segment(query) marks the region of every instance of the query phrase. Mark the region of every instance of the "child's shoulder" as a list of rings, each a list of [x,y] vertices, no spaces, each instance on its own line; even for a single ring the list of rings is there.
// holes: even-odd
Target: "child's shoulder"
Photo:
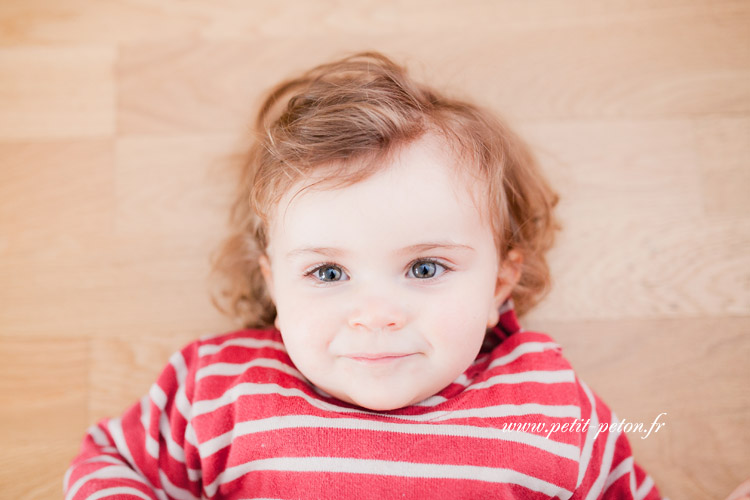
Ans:
[[[190,392],[197,399],[220,397],[224,392],[238,383],[263,381],[269,383],[283,382],[287,384],[294,383],[300,378],[289,357],[278,330],[270,329],[245,329],[212,335],[206,335],[186,346],[178,357],[179,365],[184,366]]]
[[[563,364],[570,368],[562,353],[562,347],[552,337],[545,333],[520,329],[520,330],[506,337],[492,353],[496,364],[509,363],[515,361],[538,365],[550,363],[554,365]]]
[[[247,343],[252,343],[255,341],[262,341],[281,342],[281,336],[279,331],[274,328],[271,327],[263,329],[256,329],[248,328],[230,331],[224,333],[203,335],[197,342],[202,346],[215,345],[229,345]]]
[[[496,326],[491,331],[498,343],[492,350],[490,368],[506,368],[510,372],[546,370],[572,370],[571,366],[563,356],[561,347],[555,340],[545,333],[537,331],[524,329],[518,320],[514,307],[512,299],[508,299],[501,307],[499,320]]]
[[[217,362],[233,363],[245,361],[260,357],[282,357],[286,358],[287,354],[279,332],[274,327],[265,329],[243,329],[217,334],[209,334],[201,337],[183,348],[182,354],[191,357],[194,364],[201,366]]]
[[[569,361],[564,357],[562,347],[551,337],[543,332],[520,330],[509,335],[493,349],[486,361],[482,378],[514,385],[520,391],[527,390],[534,394],[539,394],[547,391],[560,392],[569,392],[571,400],[578,399],[578,389],[579,381]]]

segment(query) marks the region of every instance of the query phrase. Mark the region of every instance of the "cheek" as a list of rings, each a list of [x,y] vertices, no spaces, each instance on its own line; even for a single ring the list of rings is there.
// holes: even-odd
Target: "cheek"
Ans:
[[[281,287],[277,299],[277,306],[278,324],[284,338],[285,343],[291,348],[301,345],[309,348],[318,347],[322,344],[328,343],[342,320],[330,303],[289,288]]]
[[[458,283],[440,300],[432,300],[422,304],[425,312],[429,311],[427,320],[430,324],[430,330],[435,342],[441,343],[445,347],[452,347],[462,351],[466,349],[473,350],[475,346],[480,345],[485,335],[488,315],[493,303],[494,284],[485,278],[483,282],[475,277]]]
[[[279,310],[279,327],[284,344],[289,355],[295,365],[306,377],[313,379],[316,375],[328,371],[329,360],[327,356],[328,345],[332,337],[330,325],[326,324],[325,317],[320,314],[320,310],[303,301],[289,300]]]

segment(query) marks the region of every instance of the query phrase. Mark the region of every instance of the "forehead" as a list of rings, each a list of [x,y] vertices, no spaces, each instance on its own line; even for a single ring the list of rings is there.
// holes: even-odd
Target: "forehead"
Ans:
[[[336,186],[335,181],[329,177],[334,169],[320,168],[313,177],[297,183],[283,195],[271,220],[272,244],[275,237],[297,240],[324,239],[345,242],[347,237],[364,238],[380,235],[404,239],[415,238],[420,235],[427,237],[441,237],[460,238],[486,224],[486,203],[476,203],[482,199],[482,183],[469,173],[460,156],[438,136],[426,135],[402,148],[389,158],[377,164],[374,174],[347,186]]]
[[[415,140],[400,147],[391,154],[373,161],[358,159],[351,162],[321,165],[301,179],[291,184],[279,197],[274,215],[282,214],[302,196],[313,197],[321,199],[331,196],[341,198],[340,191],[355,187],[375,176],[379,176],[387,182],[381,184],[385,195],[398,193],[402,183],[410,181],[409,177],[424,176],[423,181],[418,185],[411,185],[410,189],[429,188],[431,179],[433,188],[436,176],[450,179],[450,185],[454,195],[463,198],[468,194],[476,202],[483,198],[486,182],[478,176],[473,161],[464,159],[463,154],[440,136],[434,133],[428,133]],[[483,216],[485,211],[478,206],[479,211]]]

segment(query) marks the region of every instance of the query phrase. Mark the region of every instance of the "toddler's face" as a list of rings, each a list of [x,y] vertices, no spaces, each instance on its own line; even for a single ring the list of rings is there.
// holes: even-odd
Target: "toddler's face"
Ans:
[[[268,259],[261,257],[261,266],[278,311],[277,324],[291,358],[300,371],[316,386],[341,400],[374,410],[390,410],[414,404],[442,390],[469,367],[480,349],[486,328],[496,325],[500,303],[509,295],[513,283],[498,283],[498,258],[491,228],[482,218],[470,195],[468,184],[454,166],[457,160],[436,137],[428,135],[404,148],[392,163],[368,179],[348,187],[332,190],[309,189],[292,198],[301,185],[294,187],[280,202],[269,229]]]

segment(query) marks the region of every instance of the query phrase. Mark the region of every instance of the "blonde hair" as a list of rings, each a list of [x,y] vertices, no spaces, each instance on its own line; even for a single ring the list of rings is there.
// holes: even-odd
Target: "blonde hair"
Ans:
[[[212,295],[214,303],[221,311],[238,320],[247,328],[264,328],[273,324],[277,313],[261,274],[258,259],[267,250],[269,223],[277,203],[291,187],[321,167],[334,168],[326,183],[347,186],[367,178],[382,168],[384,159],[429,131],[438,132],[466,161],[464,166],[483,182],[485,199],[500,259],[504,260],[511,249],[519,251],[523,257],[520,279],[511,294],[518,314],[522,315],[534,306],[550,289],[550,276],[545,254],[553,245],[555,231],[561,227],[552,212],[559,198],[546,181],[528,147],[508,126],[487,111],[470,103],[446,97],[429,87],[411,80],[405,69],[379,53],[365,52],[315,67],[298,77],[282,82],[272,89],[261,106],[255,125],[256,137],[241,167],[237,194],[231,210],[229,235],[212,259],[213,273],[221,279],[221,289]]]

